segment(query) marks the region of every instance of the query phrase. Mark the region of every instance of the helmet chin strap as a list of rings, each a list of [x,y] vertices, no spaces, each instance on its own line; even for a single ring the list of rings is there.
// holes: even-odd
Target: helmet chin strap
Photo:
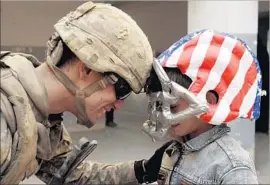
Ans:
[[[47,60],[46,63],[50,69],[51,69],[58,80],[75,96],[77,115],[78,120],[77,121],[78,124],[84,125],[89,128],[91,128],[94,124],[88,117],[86,112],[85,99],[85,98],[90,96],[97,91],[101,90],[106,88],[107,84],[109,84],[109,82],[106,77],[105,77],[98,81],[92,84],[91,84],[83,89],[79,89],[70,79],[66,74],[62,72],[59,68],[54,65],[52,60],[50,56],[47,56]]]

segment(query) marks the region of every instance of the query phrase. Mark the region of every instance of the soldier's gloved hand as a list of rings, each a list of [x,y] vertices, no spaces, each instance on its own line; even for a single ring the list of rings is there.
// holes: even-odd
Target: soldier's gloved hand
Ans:
[[[145,160],[135,161],[134,165],[135,175],[139,183],[151,183],[157,181],[158,174],[161,166],[161,162],[162,160],[163,154],[168,147],[173,143],[173,140],[166,143],[161,147],[155,151],[154,155],[148,160]]]

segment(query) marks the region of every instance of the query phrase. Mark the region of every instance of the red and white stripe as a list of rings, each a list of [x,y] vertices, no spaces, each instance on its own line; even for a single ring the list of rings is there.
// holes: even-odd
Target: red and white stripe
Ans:
[[[220,82],[221,78],[220,72],[226,71],[225,70],[229,63],[231,58],[232,52],[233,49],[236,44],[236,40],[229,37],[226,37],[223,42],[221,46],[221,49],[218,56],[216,61],[214,65],[208,75],[208,77],[206,81],[204,86],[202,86],[200,91],[198,92],[197,96],[199,97],[203,96],[204,99],[208,90],[209,92],[209,89],[215,89],[219,82]],[[227,49],[222,49],[222,48],[226,48]],[[192,86],[190,89],[192,90]]]
[[[235,106],[240,106],[241,104],[240,103],[242,102],[234,102],[234,104],[232,104],[233,101],[235,97],[239,94],[241,89],[245,82],[245,77],[250,67],[253,63],[253,59],[248,50],[245,50],[245,52],[243,56],[240,60],[239,62],[239,66],[236,73],[228,87],[223,97],[220,98],[220,102],[210,122],[216,122],[216,120],[220,121],[221,120],[225,121],[227,117],[230,113],[233,105],[237,104],[239,104]],[[242,97],[246,95],[244,94],[240,94]]]
[[[252,119],[252,115],[249,113],[251,112],[253,108],[254,102],[250,100],[255,100],[257,92],[258,86],[257,80],[258,81],[260,77],[258,76],[261,74],[257,74],[256,80],[255,81],[250,88],[243,100],[243,102],[240,107],[240,111],[239,115],[241,115],[250,119]]]
[[[178,60],[183,52],[184,48],[185,48],[185,44],[183,44],[183,45],[175,50],[170,57],[168,57],[166,61],[165,59],[162,65],[168,67],[174,68],[178,66],[177,65]]]
[[[239,41],[233,38],[214,33],[213,31],[206,31],[186,43],[180,47],[168,58],[163,61],[163,65],[167,67],[178,67],[182,72],[191,78],[193,82],[189,89],[192,92],[200,99],[204,99],[205,101],[206,93],[210,90],[215,90],[219,95],[219,103],[213,107],[211,104],[211,111],[200,116],[204,120],[212,124],[219,124],[223,122],[228,122],[239,117],[246,117],[251,118],[251,114],[256,96],[258,85],[259,74],[257,74],[256,64],[252,56],[245,46]]]
[[[189,65],[185,67],[187,67],[186,72],[182,72],[184,73],[192,79],[193,82],[196,79],[199,68],[202,64],[206,55],[207,55],[207,51],[211,43],[214,33],[212,32],[205,32],[201,34],[199,38],[196,46],[191,54],[191,59],[190,57]],[[188,47],[186,50],[190,50]]]

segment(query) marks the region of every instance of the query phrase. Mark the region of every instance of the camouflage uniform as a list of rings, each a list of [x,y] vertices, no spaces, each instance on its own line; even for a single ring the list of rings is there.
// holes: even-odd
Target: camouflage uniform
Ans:
[[[63,163],[63,162],[72,149],[72,144],[71,139],[62,122],[61,115],[48,115],[48,96],[41,76],[35,72],[35,67],[39,66],[40,62],[34,57],[30,55],[15,53],[4,56],[1,60],[1,155],[1,184],[18,184],[25,178],[35,174],[43,181],[47,183],[51,179],[52,175]],[[77,57],[89,68],[98,72],[112,72],[117,74],[127,81],[134,92],[138,94],[143,87],[148,76],[153,62],[153,55],[151,47],[146,36],[132,18],[120,10],[112,6],[99,3],[95,4],[91,2],[87,2],[79,7],[57,22],[55,26],[56,31],[48,42],[47,59],[46,63],[50,68],[58,79],[76,98],[76,107],[79,113],[78,117],[84,125],[91,127],[84,112],[84,98],[91,95],[93,89],[79,90],[72,82],[56,65],[59,61],[62,55],[64,42]],[[89,161],[83,163],[66,179],[65,184],[115,184],[138,183],[134,173],[134,162],[130,162],[113,165],[103,164]]]
[[[48,120],[47,107],[48,109],[46,91],[41,80],[34,70],[33,63],[35,67],[40,64],[36,59],[30,56],[26,58],[24,54],[10,54],[1,59],[7,65],[6,68],[1,68],[1,161],[1,184],[19,184],[23,179],[35,174],[43,181],[47,183],[56,169],[60,167],[68,153],[72,148],[72,141],[63,124],[60,116],[55,116],[56,118],[50,122]],[[133,166],[133,162],[121,163],[114,165],[104,164],[90,161],[86,161],[77,168],[66,181],[66,183],[89,184],[116,184],[137,183],[134,173]]]

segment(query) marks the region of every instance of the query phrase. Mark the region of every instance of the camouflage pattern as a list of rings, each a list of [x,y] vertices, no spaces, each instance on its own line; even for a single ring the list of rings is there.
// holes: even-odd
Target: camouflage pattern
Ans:
[[[124,78],[128,82],[135,93],[138,93],[142,89],[149,74],[153,60],[153,52],[147,37],[133,19],[128,15],[119,9],[108,4],[98,3],[86,2],[70,13],[58,21],[54,26],[57,33],[66,44],[74,53],[82,61],[91,69],[98,72],[114,72]],[[61,52],[61,48],[55,46],[61,46],[57,43],[60,39],[56,37],[49,41],[47,53],[52,53],[55,65],[59,61],[59,57]],[[58,50],[53,52],[50,50]]]
[[[50,118],[47,112],[48,108],[47,102],[47,96],[45,88],[41,80],[33,68],[40,64],[37,59],[31,56],[22,54],[11,54],[1,59],[6,65],[1,65],[1,110],[0,114],[1,122],[1,163],[0,184],[18,184],[23,180],[34,174],[47,184],[55,171],[61,166],[67,155],[72,149],[72,141],[62,122],[61,115],[56,115],[54,119]],[[86,183],[103,184],[116,184],[137,183],[133,168],[133,161],[114,165],[105,164],[88,161],[81,164],[66,180],[65,184],[82,184]]]

